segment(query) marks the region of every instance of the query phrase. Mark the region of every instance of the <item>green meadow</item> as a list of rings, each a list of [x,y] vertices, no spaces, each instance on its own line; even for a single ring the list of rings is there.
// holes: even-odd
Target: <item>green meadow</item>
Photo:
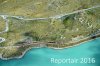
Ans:
[[[38,45],[40,46],[41,42],[44,42],[45,45],[49,47],[57,47],[57,48],[61,47],[61,48],[65,47],[70,46],[70,43],[73,43],[96,34],[100,34],[100,7],[87,10],[82,12],[70,14],[71,15],[65,15],[60,18],[56,19],[57,18],[48,18],[53,16],[53,17],[57,15],[70,13],[75,11],[89,8],[93,6],[98,5],[100,4],[100,0],[51,0],[53,1],[49,0],[0,0],[0,14],[2,14],[11,15],[7,17],[7,20],[9,20],[8,25],[9,30],[6,32],[0,34],[0,37],[5,38],[5,41],[1,43],[0,44],[0,53],[4,58],[8,58],[17,56],[22,55],[22,51],[23,52],[27,49],[34,47]],[[6,23],[4,19],[0,16],[0,32],[4,31],[6,26]],[[24,17],[24,19],[20,19],[15,17],[9,17],[12,16],[19,16]],[[35,19],[34,21],[34,18],[47,18],[45,19]],[[33,18],[33,20],[28,20],[26,19],[30,19]]]

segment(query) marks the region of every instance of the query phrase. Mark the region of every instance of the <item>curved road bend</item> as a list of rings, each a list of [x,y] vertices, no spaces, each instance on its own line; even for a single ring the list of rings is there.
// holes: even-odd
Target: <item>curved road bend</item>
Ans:
[[[41,20],[50,19],[48,18],[53,19],[51,18],[55,19],[58,19],[63,17],[64,16],[73,14],[86,11],[92,9],[100,7],[100,5],[96,5],[98,6],[95,6],[85,9],[75,11],[70,13],[62,14],[50,17],[46,18],[39,18],[27,19],[24,18],[19,16],[14,16],[4,15],[0,15],[5,21],[6,22],[6,26],[4,31],[0,32],[0,34],[7,32],[9,29],[9,24],[8,26],[9,19],[8,21],[7,17],[12,17],[23,20]],[[6,40],[4,38],[0,37],[2,39],[4,39],[0,41],[0,43]]]

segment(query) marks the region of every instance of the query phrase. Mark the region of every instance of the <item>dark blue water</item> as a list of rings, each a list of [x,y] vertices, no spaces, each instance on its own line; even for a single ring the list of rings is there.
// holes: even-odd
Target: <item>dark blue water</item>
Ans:
[[[19,59],[7,60],[8,61],[0,60],[0,66],[100,66],[100,38],[97,38],[97,39],[83,43],[80,45],[75,47],[63,49],[61,50],[56,50],[48,48],[34,48],[30,50],[25,54],[23,58]],[[74,59],[74,58],[78,60],[78,62],[76,63],[72,63],[66,62],[65,63],[58,60],[60,59],[62,60],[63,59]],[[56,59],[57,59],[57,61],[51,61],[51,58]],[[84,61],[81,60],[83,59]],[[69,61],[71,62],[71,60]]]

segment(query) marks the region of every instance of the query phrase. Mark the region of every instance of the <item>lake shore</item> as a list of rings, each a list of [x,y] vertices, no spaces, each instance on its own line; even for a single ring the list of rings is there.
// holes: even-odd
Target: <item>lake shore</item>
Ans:
[[[47,48],[51,48],[56,50],[60,50],[68,48],[71,48],[79,45],[89,41],[95,40],[95,39],[100,37],[100,34],[97,34],[97,35],[90,37],[85,38],[79,41],[74,43],[73,45],[65,47],[61,48],[63,47],[47,47],[46,45]],[[22,53],[20,56],[13,57],[7,58],[2,57],[2,54],[0,54],[0,59],[5,60],[14,59],[18,59],[23,57],[27,51],[31,50],[33,48],[41,48],[46,47],[41,45],[38,47],[31,47],[27,49],[23,52]]]

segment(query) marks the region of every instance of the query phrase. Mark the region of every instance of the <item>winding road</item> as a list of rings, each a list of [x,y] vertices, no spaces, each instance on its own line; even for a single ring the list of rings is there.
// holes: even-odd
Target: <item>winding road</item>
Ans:
[[[98,5],[85,9],[74,11],[70,13],[61,14],[59,15],[53,16],[46,18],[36,18],[28,19],[20,16],[16,16],[4,15],[0,15],[0,17],[2,17],[5,21],[6,26],[4,31],[0,32],[0,34],[2,34],[8,31],[9,31],[9,24],[8,26],[9,20],[6,18],[11,17],[23,20],[41,20],[54,19],[59,19],[65,16],[78,13],[81,12],[82,12],[92,9],[100,7],[100,5]],[[5,38],[0,37],[0,43],[4,42],[5,40]]]

